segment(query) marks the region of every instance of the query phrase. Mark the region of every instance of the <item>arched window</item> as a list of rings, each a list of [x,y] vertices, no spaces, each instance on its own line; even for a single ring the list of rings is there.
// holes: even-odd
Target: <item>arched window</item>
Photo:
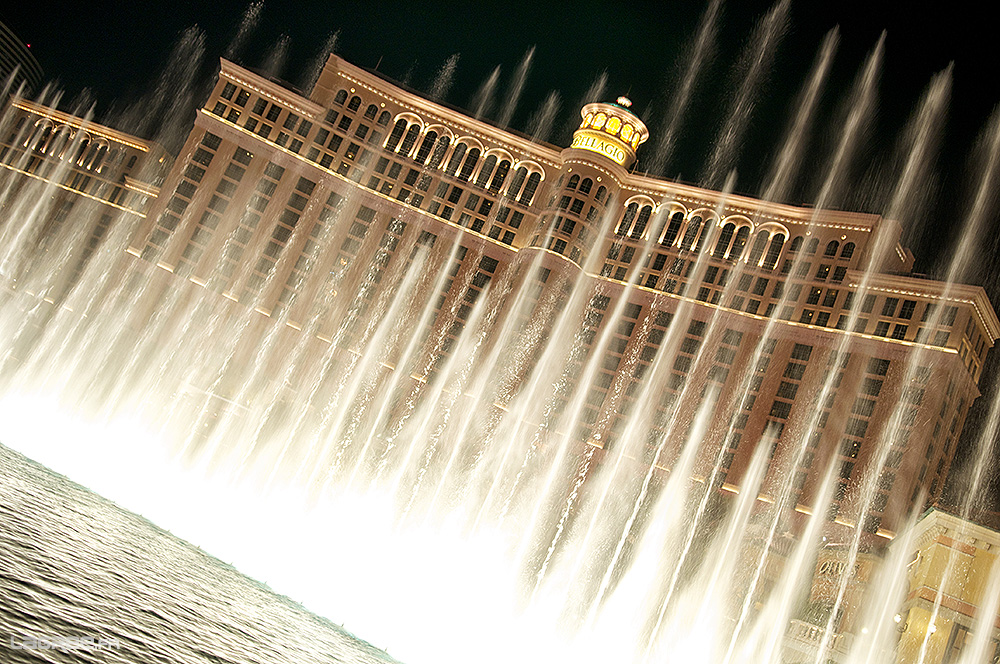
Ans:
[[[458,176],[463,181],[468,181],[472,175],[477,164],[480,154],[479,148],[472,148],[468,152]]]
[[[592,188],[593,184],[593,180],[589,178],[584,178],[581,183],[578,190],[581,195],[589,194]]]
[[[468,148],[467,144],[463,143],[459,143],[455,147],[449,160],[445,170],[445,173],[449,175],[454,175],[457,171]]]
[[[818,238],[812,238],[806,246],[806,253],[810,254],[814,254],[818,251],[819,242]]]
[[[347,99],[349,93],[344,89],[340,89],[337,93],[334,99],[334,104],[343,105]]]
[[[770,235],[767,231],[760,231],[757,235],[749,253],[747,261],[749,265],[756,265],[760,260],[766,248]]]
[[[368,119],[375,119],[378,113],[378,108],[375,104],[371,104],[365,109],[364,117]]]
[[[764,258],[763,267],[767,269],[773,269],[777,263],[785,240],[785,236],[780,234],[775,234],[772,238]]]
[[[683,212],[678,211],[671,216],[667,228],[661,241],[662,246],[672,246],[678,235],[683,222],[684,215]]]
[[[723,227],[713,252],[713,256],[717,258],[724,258],[735,233],[735,225],[732,223],[727,223]]]
[[[90,137],[84,137],[78,144],[74,153],[74,157],[73,161],[79,166],[84,166],[86,154],[91,142]]]
[[[408,129],[401,143],[397,153],[404,155],[408,155],[411,151],[420,133],[420,126],[414,122]]]
[[[360,108],[361,100],[359,96],[355,96],[351,98],[351,99],[347,107],[349,111],[356,111]]]
[[[71,130],[69,126],[64,125],[57,130],[49,147],[47,153],[58,158],[63,158],[63,154],[71,139]]]
[[[829,242],[826,246],[824,255],[831,257],[836,256],[839,247],[839,243],[835,240]]]
[[[508,174],[511,165],[510,161],[505,159],[499,163],[497,168],[490,183],[489,189],[494,192],[497,192],[502,186]]]
[[[797,252],[801,249],[803,242],[804,237],[800,236],[795,236],[790,243],[789,252]]]
[[[124,151],[120,148],[110,149],[104,163],[99,171],[106,166],[113,168],[117,167],[120,164],[124,157]]]
[[[750,227],[744,226],[738,229],[731,248],[727,257],[730,261],[735,261],[740,259],[750,234]]]
[[[681,243],[681,249],[690,249],[699,235],[703,220],[701,216],[693,216],[690,220],[686,231]]]
[[[844,245],[839,258],[848,259],[852,257],[855,250],[855,245],[853,242],[849,242]]]
[[[96,155],[102,146],[100,143],[92,142],[89,146],[88,152],[81,160],[80,165],[88,169],[92,168]]]
[[[533,197],[541,180],[541,173],[535,172],[528,177],[527,182],[519,198],[519,202],[524,205],[529,205],[532,203]]]
[[[438,141],[428,165],[431,168],[435,168],[439,167],[447,151],[447,149],[450,144],[450,137],[446,135],[442,135]]]
[[[628,234],[634,220],[638,212],[638,204],[634,202],[628,205],[616,231],[616,236],[624,237]]]
[[[527,176],[527,169],[522,166],[516,169],[507,190],[507,196],[511,198],[516,198],[520,191]]]
[[[630,237],[633,239],[641,239],[647,225],[652,212],[652,206],[646,205],[641,208],[636,221],[631,231]]]
[[[567,185],[567,189],[576,189],[579,183],[580,179],[579,175],[575,174],[570,177]]]
[[[438,135],[436,131],[429,131],[425,136],[418,149],[414,160],[420,164],[424,164],[438,138]]]
[[[383,111],[379,117],[378,122],[379,126],[387,126],[391,119],[391,115],[390,115],[389,111]]]
[[[607,193],[607,188],[603,185],[599,187],[595,196],[595,200],[598,202],[604,202],[605,197]]]
[[[497,158],[495,155],[488,155],[485,160],[483,165],[480,170],[475,185],[485,188],[493,171],[496,166]]]
[[[385,146],[386,150],[394,152],[407,128],[407,121],[404,119],[400,119],[395,124]]]
[[[109,146],[106,144],[97,145],[97,151],[93,156],[88,168],[99,172],[109,152]]]

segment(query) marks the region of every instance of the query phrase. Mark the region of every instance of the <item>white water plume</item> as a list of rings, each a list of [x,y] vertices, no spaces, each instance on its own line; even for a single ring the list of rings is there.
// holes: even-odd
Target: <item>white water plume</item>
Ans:
[[[455,53],[448,57],[436,74],[428,90],[428,96],[432,99],[442,101],[445,99],[453,84],[460,57],[460,53]]]
[[[509,126],[519,103],[530,69],[536,48],[532,46],[525,54],[520,64],[513,74],[506,97],[500,110],[497,120],[498,125],[502,127]]]
[[[474,118],[480,119],[486,116],[491,112],[495,102],[495,93],[500,74],[500,68],[498,65],[480,86],[470,101],[470,107]]]
[[[559,94],[552,90],[545,98],[541,105],[529,119],[527,126],[527,133],[531,136],[534,141],[545,142],[549,140],[555,119],[560,109],[561,103]]]
[[[686,48],[680,84],[671,93],[664,121],[659,129],[658,134],[647,169],[650,173],[659,174],[664,171],[673,155],[687,108],[691,101],[697,83],[705,65],[710,58],[715,42],[718,18],[723,0],[710,0],[699,22],[699,26],[691,44]]]
[[[242,16],[236,32],[226,49],[223,57],[231,60],[239,57],[247,41],[256,28],[259,23],[264,5],[263,0],[259,0],[249,4],[244,12]]]
[[[312,90],[322,71],[329,57],[336,51],[340,36],[339,30],[328,35],[305,70],[300,84],[300,88],[308,93]]]
[[[752,116],[758,97],[762,92],[770,72],[770,68],[779,45],[788,27],[788,16],[790,9],[790,0],[779,0],[757,26],[749,39],[733,76],[737,89],[726,112],[724,122],[714,142],[714,146],[704,169],[704,174],[700,181],[711,187],[718,187],[723,176],[731,170],[736,159],[747,127]]]
[[[291,40],[288,35],[282,35],[267,51],[260,66],[261,70],[271,77],[279,77],[283,75],[288,58]]]

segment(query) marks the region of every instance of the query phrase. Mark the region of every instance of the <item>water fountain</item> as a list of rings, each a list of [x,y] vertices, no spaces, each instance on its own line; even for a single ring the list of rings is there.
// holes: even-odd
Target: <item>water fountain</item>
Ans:
[[[731,307],[746,274],[799,274],[817,250],[769,249],[746,234],[734,259],[717,255],[727,232],[722,224],[688,225],[669,240],[689,262],[681,289],[656,289],[640,259],[609,272],[623,246],[652,259],[674,220],[671,200],[706,195],[683,185],[662,186],[648,213],[622,217],[626,193],[615,194],[585,227],[604,243],[574,257],[560,240],[558,194],[573,178],[543,184],[534,209],[550,217],[514,242],[456,222],[422,227],[421,198],[381,196],[377,217],[362,213],[379,191],[326,163],[323,179],[296,183],[304,223],[289,222],[285,245],[316,247],[298,254],[280,249],[263,277],[252,261],[231,258],[265,253],[274,225],[253,233],[254,202],[231,206],[197,258],[181,232],[147,243],[158,212],[145,221],[122,205],[83,261],[76,252],[93,233],[97,200],[81,205],[53,229],[50,202],[87,154],[83,129],[58,150],[11,106],[0,122],[6,142],[2,188],[0,370],[4,442],[180,535],[321,614],[347,620],[353,630],[409,663],[476,658],[656,661],[680,657],[703,662],[895,662],[899,634],[892,621],[905,593],[916,512],[900,508],[892,531],[869,524],[884,476],[912,408],[902,393],[884,409],[882,430],[866,436],[867,471],[843,483],[843,462],[829,455],[804,488],[795,469],[808,467],[847,366],[859,372],[878,336],[857,331],[865,294],[881,288],[884,269],[873,260],[853,277],[857,305],[844,308],[844,327],[791,321],[778,313],[796,302],[789,289],[774,293],[768,315]],[[755,229],[788,212],[781,207],[836,46],[833,32],[823,44],[761,199],[736,196],[730,167],[764,71],[754,67],[708,162],[706,219],[726,219],[738,206]],[[800,427],[772,420],[749,446],[731,448],[740,410],[750,411],[778,342],[824,367],[792,400],[809,406]],[[802,235],[820,234],[858,148],[883,48],[881,41],[861,69],[814,207],[800,214]],[[933,80],[906,134],[904,168],[892,182],[888,219],[906,220],[919,200],[947,99],[949,71]],[[969,296],[959,280],[990,210],[988,193],[995,188],[1000,122],[987,128],[989,154],[959,248],[936,297],[945,302]],[[217,126],[244,141],[259,140],[236,116],[206,106],[152,210],[164,211],[180,188],[178,173],[218,147]],[[412,153],[413,184],[448,169],[452,146],[410,139],[408,127],[384,154]],[[477,118],[498,105],[504,122],[513,117],[534,52],[529,51],[515,74],[512,95],[497,104],[498,66],[473,100]],[[916,385],[944,351],[912,337],[901,338],[899,385]],[[297,157],[286,136],[266,167],[248,151],[236,182],[257,163],[254,192],[271,191]],[[959,516],[966,522],[980,493],[1000,415],[998,401],[982,434],[970,492]],[[747,61],[763,66],[781,35],[787,3],[778,3],[747,50]],[[803,612],[836,533],[843,536],[823,615]],[[897,252],[898,226],[872,224],[867,257]],[[950,553],[927,624],[943,623],[946,586],[963,571]],[[716,374],[718,352],[746,335],[741,357],[716,383],[693,377]],[[926,627],[905,658],[940,662],[940,645]],[[519,191],[497,185],[487,223],[520,203]],[[733,271],[711,302],[693,293],[722,264]],[[686,101],[672,111],[655,159],[666,161]],[[610,181],[619,172],[578,148],[563,158],[583,171],[597,162]],[[689,70],[696,73],[719,7],[711,4]],[[224,75],[260,92],[266,78],[224,63]],[[990,648],[989,630],[979,629],[960,661],[972,663]],[[550,129],[558,99],[552,95],[533,123]],[[941,328],[947,307],[926,307],[926,328]],[[131,175],[132,184],[163,175],[157,161]],[[368,223],[355,237],[368,249],[346,254],[348,231]],[[625,103],[593,107],[628,119]],[[813,350],[796,329],[827,339]],[[48,155],[53,171],[34,170],[37,154]],[[624,338],[611,371],[604,352]],[[268,59],[277,67],[288,47],[282,41]],[[473,185],[456,163],[448,178]],[[734,450],[742,450],[744,470],[730,469]],[[682,357],[688,380],[673,381]],[[449,80],[437,78],[435,95],[449,89]],[[339,65],[366,86],[361,72]]]

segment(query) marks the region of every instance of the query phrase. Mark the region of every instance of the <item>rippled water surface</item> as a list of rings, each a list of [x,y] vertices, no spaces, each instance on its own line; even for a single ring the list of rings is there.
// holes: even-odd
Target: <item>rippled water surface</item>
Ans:
[[[92,492],[0,445],[0,639],[0,661],[103,662],[235,662],[393,662],[389,656],[178,538]],[[62,649],[37,647],[54,640]]]

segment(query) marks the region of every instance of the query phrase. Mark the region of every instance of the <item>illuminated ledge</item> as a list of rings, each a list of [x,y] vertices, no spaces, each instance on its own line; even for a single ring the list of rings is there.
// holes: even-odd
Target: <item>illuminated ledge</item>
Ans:
[[[27,112],[45,117],[77,129],[81,129],[89,133],[148,153],[151,147],[147,144],[136,143],[134,137],[96,123],[90,122],[69,114],[19,98],[12,102],[13,106]]]
[[[4,163],[0,163],[0,166],[17,173],[46,183],[77,195],[94,201],[107,206],[112,207],[144,219],[146,218],[146,214],[111,202],[73,188],[67,185],[49,180],[45,178]]]

